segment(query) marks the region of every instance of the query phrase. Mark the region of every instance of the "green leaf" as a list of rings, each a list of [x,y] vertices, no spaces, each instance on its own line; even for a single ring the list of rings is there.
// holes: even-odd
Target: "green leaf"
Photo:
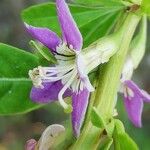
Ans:
[[[118,134],[118,141],[120,145],[120,150],[138,150],[138,148],[136,144],[127,133],[121,133],[123,134]]]
[[[104,35],[112,26],[116,20],[116,17],[120,14],[119,12],[124,9],[119,7],[112,8],[98,7],[88,7],[75,5],[71,5],[69,6],[72,14],[83,36],[85,46],[86,46],[95,40],[96,40]],[[60,35],[61,33],[57,17],[56,8],[55,4],[53,3],[46,3],[44,4],[36,5],[28,8],[23,11],[22,14],[23,21],[31,25],[36,26],[43,27],[47,27],[54,31]],[[89,37],[93,36],[92,37],[92,38]]]
[[[29,100],[30,91],[32,86],[32,82],[31,81],[28,77],[28,72],[29,70],[34,68],[34,67],[38,66],[39,63],[38,58],[31,54],[27,52],[21,50],[17,48],[0,43],[0,93],[0,114],[2,115],[6,115],[24,113],[40,107],[41,105],[36,104],[32,103],[30,99]]]
[[[123,5],[121,1],[122,0],[75,0],[75,2],[82,4],[98,5],[113,7],[122,7]]]
[[[150,1],[148,0],[143,0],[141,6],[142,9],[144,13],[146,13],[149,17],[150,15]]]
[[[136,144],[126,132],[125,134],[125,131],[124,126],[120,120],[116,119],[115,120],[115,129],[113,134],[114,140],[114,142],[115,150],[138,150],[138,148]]]
[[[93,125],[99,128],[104,128],[105,124],[104,126],[105,122],[106,121],[104,121],[102,116],[98,113],[95,107],[93,107],[91,114],[91,121]]]
[[[109,33],[108,32],[112,29],[112,27],[116,22],[116,18],[117,20],[118,13],[111,13],[113,14],[109,14],[98,18],[92,21],[88,24],[80,28],[82,34],[84,38],[84,47],[86,47],[90,44],[94,42],[105,35]]]

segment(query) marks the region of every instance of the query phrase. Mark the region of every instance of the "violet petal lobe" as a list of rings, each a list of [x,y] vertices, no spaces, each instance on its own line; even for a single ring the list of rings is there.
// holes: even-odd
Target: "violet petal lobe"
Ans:
[[[146,91],[142,90],[141,90],[143,98],[143,101],[149,103],[150,103],[150,96]]]
[[[132,98],[126,97],[124,97],[125,100],[124,101],[127,113],[128,113],[128,116],[132,123],[137,127],[141,127],[142,125],[142,121],[141,121],[143,106],[143,102],[141,98],[142,97],[136,96]]]
[[[82,126],[86,112],[88,104],[88,99],[89,101],[90,92],[86,89],[84,89],[78,93],[73,93],[72,100],[73,111],[72,112],[72,123],[74,135],[77,137],[80,135],[80,130]]]
[[[37,88],[33,87],[30,94],[30,99],[31,97],[32,101],[39,103],[49,103],[57,100],[58,99],[58,95],[59,91],[63,88],[63,86],[61,82],[62,81],[58,81],[54,82],[48,82],[43,84],[44,88],[43,89],[39,88]],[[69,96],[71,95],[71,91],[69,89],[64,93],[63,97],[64,95],[64,98]]]
[[[149,104],[150,100],[150,95],[145,91],[139,88],[134,82],[130,80],[126,80],[124,83],[126,86],[130,88],[134,91],[140,95],[144,102],[148,102]]]
[[[66,3],[65,0],[56,0],[57,11],[58,15],[59,22],[62,30],[62,34],[64,42],[66,42],[69,46],[72,45],[74,49],[79,51],[80,50],[81,50],[83,42],[82,36],[70,12],[69,8]]]
[[[126,94],[124,94],[124,101],[125,105],[128,115],[129,118],[133,124],[137,127],[141,127],[142,125],[141,121],[143,106],[143,98],[141,92],[141,91],[138,87],[133,81],[128,80],[124,82],[126,90],[125,89]]]
[[[124,83],[125,86],[129,88],[134,92],[139,95],[142,96],[142,93],[140,88],[131,80],[125,80]]]
[[[31,36],[43,44],[43,45],[47,47],[53,51],[55,51],[57,46],[61,43],[61,39],[57,36],[57,34],[47,28],[36,27],[29,25],[25,23],[26,30],[31,34]]]

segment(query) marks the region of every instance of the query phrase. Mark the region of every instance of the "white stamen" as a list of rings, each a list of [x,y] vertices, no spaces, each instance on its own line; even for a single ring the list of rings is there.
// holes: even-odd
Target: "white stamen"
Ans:
[[[84,82],[86,86],[87,89],[91,92],[93,92],[95,90],[91,83],[90,82],[88,76]]]
[[[73,92],[77,92],[74,90],[79,89],[80,89],[79,85],[81,81],[76,79],[75,78],[72,84],[72,88]]]
[[[71,76],[72,72],[69,73],[64,75],[64,74],[57,77],[53,76],[55,77],[51,76],[48,76],[48,75],[44,77],[43,81],[46,80],[50,82],[54,82],[60,80],[64,78],[69,77]]]
[[[29,76],[33,82],[33,85],[38,88],[43,88],[42,81],[39,75],[39,71],[38,68],[34,68],[33,70],[29,70]]]
[[[37,68],[39,72],[39,76],[42,77],[44,77],[46,75],[46,71],[43,69],[45,68],[43,68],[40,66]]]
[[[65,108],[63,109],[68,109],[68,104],[65,103],[63,99],[63,95],[68,88],[70,86],[74,79],[77,73],[77,71],[73,71],[71,78],[69,80],[64,86],[61,90],[58,95],[58,97],[60,104]]]
[[[38,87],[43,88],[43,87],[42,83],[53,82],[60,80],[62,81],[60,82],[64,85],[63,87],[60,91],[58,95],[58,99],[60,104],[62,105],[65,110],[66,111],[70,112],[72,109],[72,107],[65,102],[63,98],[63,96],[65,92],[67,89],[71,89],[72,91],[77,93],[81,91],[86,87],[89,91],[93,91],[94,89],[89,80],[87,74],[86,67],[84,63],[84,57],[79,53],[81,52],[77,51],[74,50],[72,45],[69,45],[69,48],[64,42],[61,46],[60,44],[56,49],[56,52],[55,57],[57,60],[57,65],[50,67],[43,67],[39,66],[38,68],[33,69],[33,71],[29,71],[30,78],[31,78],[35,87]]]
[[[73,67],[75,65],[72,64],[67,66],[63,66],[51,67],[43,67],[44,69],[51,70],[57,70],[60,71],[58,70],[62,71],[67,70]]]

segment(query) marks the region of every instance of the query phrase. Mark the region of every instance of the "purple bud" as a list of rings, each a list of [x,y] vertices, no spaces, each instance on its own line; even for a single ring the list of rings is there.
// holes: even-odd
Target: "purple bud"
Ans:
[[[35,139],[31,139],[27,141],[25,146],[25,150],[35,150],[36,144],[37,146],[37,141]]]

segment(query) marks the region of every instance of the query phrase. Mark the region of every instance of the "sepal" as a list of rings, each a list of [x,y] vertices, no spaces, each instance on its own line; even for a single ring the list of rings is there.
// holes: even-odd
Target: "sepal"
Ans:
[[[104,128],[105,126],[105,122],[103,118],[98,112],[94,106],[91,113],[91,121],[93,125],[99,128]]]
[[[50,52],[48,48],[43,46],[43,45],[38,42],[36,42],[32,40],[28,43],[31,45],[31,48],[32,46],[35,51],[35,53],[39,53],[40,54],[49,62],[56,63],[56,60],[52,53]]]
[[[105,130],[108,136],[108,137],[112,137],[112,136],[114,129],[114,119],[110,119],[109,123],[105,121],[105,120],[102,114],[99,113],[95,107],[93,107],[91,114],[91,121],[93,125],[97,127]]]

